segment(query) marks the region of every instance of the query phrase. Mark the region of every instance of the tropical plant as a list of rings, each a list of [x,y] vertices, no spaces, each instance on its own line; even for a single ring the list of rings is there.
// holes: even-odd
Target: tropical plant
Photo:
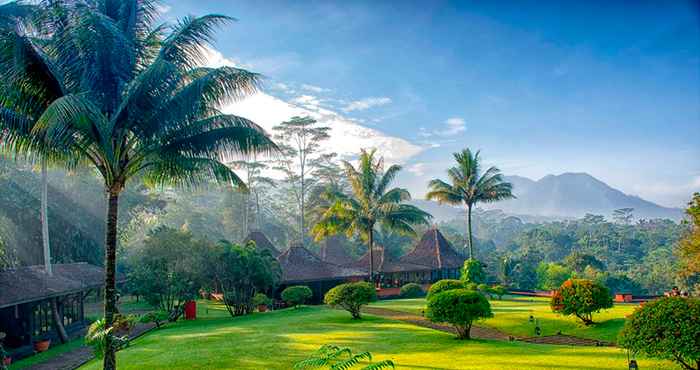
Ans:
[[[214,280],[218,284],[217,289],[223,293],[223,301],[231,316],[238,316],[252,313],[254,308],[253,297],[256,293],[268,291],[277,285],[281,277],[281,271],[278,261],[266,250],[259,251],[254,246],[253,242],[243,246],[230,243],[226,241],[219,242],[220,251],[215,255],[212,268],[214,275]]]
[[[291,286],[284,289],[281,294],[281,298],[289,305],[293,306],[296,308],[300,305],[305,304],[313,295],[313,291],[307,286],[301,285],[299,286]]]
[[[349,312],[353,319],[361,319],[360,311],[362,306],[377,300],[376,292],[374,286],[366,282],[356,282],[354,283],[347,283],[338,285],[327,292],[324,298],[324,303],[333,306],[339,306]]]
[[[470,149],[466,149],[461,152],[453,154],[458,166],[452,167],[447,171],[451,184],[438,179],[430,180],[429,185],[430,191],[426,194],[426,199],[454,205],[465,204],[467,208],[467,226],[469,258],[474,259],[472,227],[472,210],[475,204],[482,202],[490,203],[515,197],[511,193],[512,185],[504,180],[498,168],[492,166],[482,173],[480,152],[472,153]]]
[[[320,221],[314,226],[313,231],[317,240],[345,231],[347,236],[358,235],[368,243],[370,281],[374,281],[373,251],[374,247],[374,230],[377,225],[381,225],[382,229],[408,234],[416,235],[412,225],[425,225],[432,216],[412,205],[402,203],[410,199],[410,194],[407,190],[400,188],[388,188],[401,169],[399,165],[392,165],[384,172],[384,158],[375,159],[376,150],[367,151],[363,149],[360,156],[358,167],[354,167],[351,163],[344,161],[345,173],[352,190],[352,194],[345,194],[341,192],[331,192],[325,195],[332,200],[329,207],[323,210],[323,214]]]
[[[129,340],[128,336],[124,335],[123,336],[115,335],[116,326],[107,327],[105,323],[105,319],[101,318],[92,323],[88,328],[87,332],[84,339],[86,345],[93,348],[93,352],[97,358],[103,358],[105,355],[107,350],[107,346],[109,346],[115,351],[127,346],[128,346]]]
[[[220,107],[229,101],[239,99],[257,90],[259,78],[257,74],[233,67],[206,68],[200,66],[207,61],[204,49],[212,39],[214,28],[233,19],[222,15],[209,15],[198,18],[187,17],[178,22],[166,38],[164,34],[165,27],[153,25],[159,9],[153,0],[91,2],[49,2],[49,15],[42,18],[42,28],[48,35],[44,48],[25,47],[40,78],[56,82],[52,85],[62,96],[51,102],[37,119],[31,130],[41,144],[59,153],[71,153],[74,162],[90,163],[102,177],[107,200],[105,247],[105,320],[107,329],[112,326],[116,309],[115,271],[119,196],[129,181],[139,175],[147,184],[194,186],[214,179],[222,183],[245,186],[235,173],[219,160],[224,157],[276,150],[274,144],[259,126],[244,118],[221,113]],[[104,359],[104,369],[114,369],[117,365],[108,334]],[[29,126],[30,122],[15,116],[10,122],[16,126]]]
[[[433,296],[445,291],[457,289],[465,289],[466,287],[465,282],[460,280],[452,279],[444,279],[438,281],[431,285],[428,291],[426,299],[430,299]]]
[[[364,352],[357,354],[353,354],[350,348],[343,348],[333,345],[327,345],[321,347],[309,358],[299,362],[294,365],[293,369],[297,370],[306,369],[316,369],[345,370],[350,369],[360,365],[361,361],[372,361],[372,356],[370,352]],[[370,364],[366,366],[361,367],[360,370],[378,370],[388,368],[394,368],[394,363],[390,360],[384,360],[379,362]]]
[[[461,279],[466,282],[478,284],[483,283],[486,279],[486,273],[484,269],[483,263],[478,260],[469,258],[465,261],[462,268],[461,275]]]
[[[581,279],[569,279],[562,284],[560,288],[555,291],[551,299],[550,305],[553,311],[566,316],[570,315],[574,315],[580,319],[585,325],[593,325],[592,314],[601,310],[612,307],[612,297],[608,289],[604,286],[591,280]]]
[[[470,339],[470,330],[473,322],[482,318],[492,317],[493,315],[488,301],[484,295],[478,292],[465,289],[452,289],[431,296],[428,301],[426,316],[430,321],[449,323],[455,327],[459,339]]]
[[[425,294],[422,288],[419,284],[413,283],[407,283],[400,288],[400,298],[417,298],[422,296]]]
[[[665,297],[654,301],[648,302],[641,307],[637,308],[633,314],[627,318],[625,325],[619,336],[618,344],[634,353],[640,353],[677,362],[683,369],[692,370],[700,370],[700,300],[693,298],[671,297]]]

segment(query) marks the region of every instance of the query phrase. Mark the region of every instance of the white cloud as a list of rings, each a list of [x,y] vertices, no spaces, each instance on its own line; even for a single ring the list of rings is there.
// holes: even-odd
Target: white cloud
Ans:
[[[410,165],[406,169],[407,171],[417,176],[423,176],[425,173],[426,167],[426,163],[421,162]]]
[[[311,95],[302,95],[286,101],[263,92],[259,92],[242,100],[228,105],[222,108],[223,113],[239,115],[252,120],[264,128],[267,132],[271,132],[272,127],[295,116],[311,116],[321,124],[331,127],[331,138],[323,144],[322,149],[327,152],[334,152],[343,157],[351,157],[357,155],[364,148],[377,148],[378,152],[385,157],[386,163],[403,163],[410,158],[422,152],[424,148],[401,138],[390,136],[378,130],[360,125],[357,120],[351,119],[335,111],[320,107],[321,100]],[[215,67],[226,65],[233,66],[240,66],[241,64],[225,57],[219,51],[207,48],[208,66]],[[286,84],[276,83],[276,89],[290,88]]]
[[[326,89],[318,86],[307,84],[303,84],[299,87],[301,87],[301,89],[309,91],[316,93],[321,93],[330,91],[330,89]]]
[[[341,109],[346,112],[366,110],[374,107],[386,105],[391,103],[393,101],[387,97],[369,97],[363,99],[352,101]]]
[[[441,134],[444,136],[449,136],[457,134],[466,131],[466,124],[464,119],[459,117],[454,117],[445,120],[446,128]]]

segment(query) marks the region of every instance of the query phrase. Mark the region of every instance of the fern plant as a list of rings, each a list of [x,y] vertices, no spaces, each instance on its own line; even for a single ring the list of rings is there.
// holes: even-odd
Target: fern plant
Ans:
[[[299,362],[294,365],[294,370],[310,369],[347,370],[359,365],[361,361],[372,361],[372,356],[370,352],[364,352],[356,354],[352,353],[351,349],[327,344],[321,347],[309,358]],[[390,360],[383,360],[383,361],[372,363],[361,368],[361,370],[377,370],[389,368],[395,368],[394,363]]]
[[[90,325],[85,336],[85,344],[92,347],[96,358],[103,358],[107,345],[112,345],[115,351],[127,346],[128,346],[129,340],[128,336],[119,336],[112,334],[115,328],[114,326],[105,328],[105,319],[99,319]],[[110,344],[107,343],[107,337],[111,338]]]

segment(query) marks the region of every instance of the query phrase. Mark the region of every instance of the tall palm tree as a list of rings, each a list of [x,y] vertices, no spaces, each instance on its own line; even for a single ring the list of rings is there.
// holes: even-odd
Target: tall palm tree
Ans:
[[[409,234],[416,235],[412,225],[427,224],[431,216],[417,207],[402,203],[410,199],[410,194],[407,190],[400,188],[388,188],[402,167],[393,164],[385,172],[383,158],[375,159],[376,150],[365,151],[363,148],[357,168],[347,161],[343,161],[346,176],[351,188],[351,193],[347,194],[340,192],[329,192],[326,196],[332,201],[322,212],[321,220],[313,227],[313,232],[317,240],[343,231],[349,236],[358,235],[368,242],[369,264],[369,280],[374,282],[373,249],[375,227],[380,226],[384,229]]]
[[[31,29],[42,9],[34,4],[12,2],[0,6],[0,68],[7,73],[7,77],[0,82],[0,154],[24,158],[40,162],[41,174],[41,196],[40,215],[44,265],[46,274],[51,278],[52,272],[48,219],[48,185],[47,164],[59,162],[68,164],[70,160],[66,153],[57,151],[41,142],[41,138],[33,134],[32,130],[38,118],[51,103],[62,96],[64,92],[52,77],[43,71],[41,63],[36,63],[37,53],[40,49],[41,35],[30,35],[24,30]],[[52,313],[57,332],[62,342],[67,342],[68,336],[59,317],[57,297],[51,301]]]
[[[429,181],[429,191],[426,195],[427,199],[454,205],[465,204],[467,208],[467,225],[469,258],[474,259],[472,228],[472,208],[479,202],[493,202],[513,198],[512,185],[504,181],[500,170],[495,167],[490,167],[485,171],[481,171],[481,165],[480,150],[473,154],[470,149],[466,149],[453,155],[458,165],[452,167],[447,171],[450,183],[445,182],[439,179]]]
[[[107,328],[112,327],[116,306],[115,271],[119,196],[129,181],[139,176],[146,184],[193,186],[213,180],[244,187],[244,182],[221,161],[234,156],[274,151],[276,146],[259,126],[245,118],[221,113],[220,106],[256,91],[259,85],[259,75],[233,67],[207,68],[201,66],[206,60],[204,49],[212,39],[215,27],[233,19],[225,16],[211,15],[180,20],[166,37],[162,26],[153,26],[157,13],[156,1],[144,0],[104,0],[99,2],[71,3],[51,2],[49,6],[62,7],[43,19],[44,28],[51,31],[51,39],[36,52],[37,62],[66,91],[61,97],[50,103],[30,131],[54,150],[75,153],[74,159],[91,164],[102,177],[107,200],[105,247],[105,323]],[[116,369],[115,350],[111,336],[106,337],[103,369]],[[15,127],[30,123],[15,118]]]

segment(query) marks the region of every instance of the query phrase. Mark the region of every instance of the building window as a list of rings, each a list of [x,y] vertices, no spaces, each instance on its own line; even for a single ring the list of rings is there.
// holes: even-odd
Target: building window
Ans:
[[[51,306],[50,301],[46,300],[41,302],[34,307],[32,312],[34,325],[34,330],[32,334],[34,336],[40,336],[51,331],[53,326],[53,322],[51,312]]]

